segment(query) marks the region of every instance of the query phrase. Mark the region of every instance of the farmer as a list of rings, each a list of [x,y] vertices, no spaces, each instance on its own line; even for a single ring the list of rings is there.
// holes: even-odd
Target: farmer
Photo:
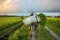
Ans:
[[[32,32],[33,30],[32,31],[33,26],[35,31],[36,29],[38,20],[37,22],[33,23],[30,24],[30,36],[32,36]],[[35,16],[33,12],[32,12],[30,16]],[[36,19],[37,21],[37,17],[36,15]]]
[[[33,32],[37,29],[37,25],[39,21],[40,23],[40,20],[38,16],[36,15],[34,15],[36,14],[32,12],[30,15],[31,16],[23,20],[23,23],[30,26],[29,29],[30,27],[30,34],[32,37],[32,32]]]

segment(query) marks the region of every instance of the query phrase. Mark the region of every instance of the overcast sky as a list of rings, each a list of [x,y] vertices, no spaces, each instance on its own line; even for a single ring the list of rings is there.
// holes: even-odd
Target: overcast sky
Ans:
[[[0,0],[0,14],[3,13],[3,14],[9,12],[26,12],[35,11],[39,11],[42,12],[40,11],[45,12],[60,12],[60,0]]]

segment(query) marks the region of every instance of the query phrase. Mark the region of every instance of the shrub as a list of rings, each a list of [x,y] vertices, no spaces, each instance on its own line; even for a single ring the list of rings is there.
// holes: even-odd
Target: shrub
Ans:
[[[41,13],[37,16],[40,17],[41,22],[39,23],[44,26],[46,22],[46,16],[42,13]]]

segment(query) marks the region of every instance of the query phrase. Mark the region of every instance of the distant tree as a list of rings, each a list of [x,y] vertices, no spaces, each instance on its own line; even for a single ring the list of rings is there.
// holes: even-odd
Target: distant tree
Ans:
[[[23,18],[25,17],[21,16],[20,15],[21,19],[25,19]]]
[[[55,16],[58,18],[60,18],[60,16]]]

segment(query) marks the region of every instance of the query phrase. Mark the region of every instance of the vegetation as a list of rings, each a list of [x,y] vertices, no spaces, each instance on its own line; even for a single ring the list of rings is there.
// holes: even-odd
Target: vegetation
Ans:
[[[17,24],[21,22],[19,21],[22,21],[20,17],[0,17],[0,33],[1,31],[0,36],[13,29],[14,28],[16,27],[13,25],[17,25]]]
[[[45,15],[41,13],[42,14],[37,15],[40,17],[41,21],[38,25],[38,29],[37,27],[35,38],[36,36],[36,40],[56,40],[44,27],[44,26],[46,22],[46,26],[47,26],[56,33],[60,35],[60,18],[51,18],[47,17],[47,20]],[[10,30],[15,28],[16,26],[17,25],[21,25],[19,23],[24,19],[22,18],[27,18],[25,17],[21,18],[23,17],[0,17],[0,35],[3,35],[5,32],[10,31]],[[28,25],[23,24],[22,27],[18,28],[16,29],[18,30],[15,30],[9,34],[8,40],[30,40],[30,34],[29,30],[30,32]]]
[[[19,17],[0,17],[0,29],[2,29],[6,27],[4,26],[10,25],[17,22],[21,21],[21,18]]]
[[[56,33],[60,35],[60,18],[47,18],[47,20],[46,25],[52,30]]]
[[[38,28],[36,32],[36,40],[56,40],[45,28],[41,25],[39,23]]]
[[[38,26],[38,29],[36,31],[36,40],[57,40],[44,28],[46,23],[46,16],[42,13],[38,15],[40,17],[41,21]]]
[[[40,17],[40,21],[41,19],[40,24],[44,26],[46,22],[46,16],[42,13],[41,13],[37,16]]]
[[[21,17],[0,17],[0,22],[1,20],[0,27],[0,32],[1,30],[0,36],[4,35],[5,33],[11,31],[12,30],[16,27],[19,27],[17,26],[21,24],[19,23],[23,20],[22,19]],[[26,25],[21,26],[23,27],[16,29],[18,30],[14,30],[13,33],[12,31],[8,38],[8,40],[30,40],[29,29],[30,28]],[[26,18],[25,16],[24,18]]]
[[[30,40],[29,29],[30,28],[26,25],[23,25],[22,27],[11,33],[8,39],[9,40]]]

